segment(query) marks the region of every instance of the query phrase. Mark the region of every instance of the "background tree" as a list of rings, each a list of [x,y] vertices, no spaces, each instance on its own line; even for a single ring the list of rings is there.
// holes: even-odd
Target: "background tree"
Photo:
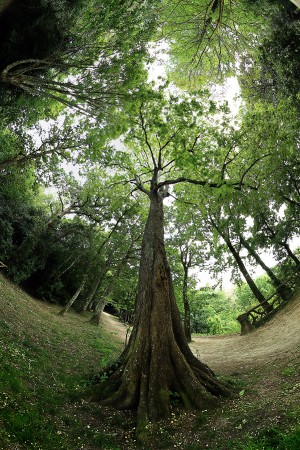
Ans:
[[[86,2],[74,2],[52,0],[48,2],[31,2],[25,6],[16,1],[11,3],[2,13],[0,18],[5,24],[0,47],[2,62],[0,77],[4,91],[19,93],[23,91],[34,96],[42,95],[83,111],[93,111],[97,116],[105,114],[120,103],[122,98],[130,88],[134,90],[142,71],[142,57],[145,53],[145,47],[154,26],[152,2],[138,2],[134,4],[130,2],[106,2],[105,6],[94,0]],[[147,11],[147,16],[142,13]]]
[[[241,1],[237,4],[231,1],[198,0],[192,3],[184,1],[179,2],[175,5],[168,1],[163,2],[161,18],[163,39],[169,41],[171,58],[170,73],[175,82],[182,86],[215,82],[227,75],[238,72],[236,61],[249,54],[249,60],[256,51],[266,35],[272,34],[273,28],[272,17],[282,10],[287,9],[297,12],[294,3],[264,0],[259,2],[248,0]]]

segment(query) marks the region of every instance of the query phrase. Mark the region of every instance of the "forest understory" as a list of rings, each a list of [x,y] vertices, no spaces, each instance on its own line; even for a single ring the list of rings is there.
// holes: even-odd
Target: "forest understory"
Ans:
[[[89,314],[83,315],[71,313],[63,317],[58,315],[59,310],[57,306],[31,298],[18,288],[1,278],[0,293],[1,385],[0,404],[0,446],[1,450],[24,449],[64,449],[68,450],[133,449],[137,448],[135,432],[135,413],[128,411],[119,411],[103,406],[90,400],[92,392],[91,378],[99,369],[115,359],[124,346],[127,328],[111,315],[103,314],[100,328],[88,324]],[[238,398],[220,401],[218,407],[211,410],[195,411],[182,410],[174,392],[172,419],[149,426],[151,435],[151,448],[196,450],[205,449],[299,449],[300,387],[300,336],[297,332],[300,314],[299,298],[296,297],[266,325],[246,336],[237,334],[217,336],[194,336],[191,345],[193,352],[212,368],[223,380],[233,384],[239,393]]]

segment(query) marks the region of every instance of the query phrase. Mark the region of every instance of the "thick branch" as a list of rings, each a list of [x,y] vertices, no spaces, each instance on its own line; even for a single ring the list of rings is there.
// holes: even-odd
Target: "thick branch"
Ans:
[[[139,111],[140,111],[140,115],[141,125],[144,135],[145,139],[145,142],[150,152],[154,168],[157,168],[157,165],[152,148],[148,140],[148,136],[145,123],[144,121],[144,117],[142,113],[142,109],[143,105],[141,105]]]
[[[166,180],[162,182],[157,184],[157,190],[164,186],[168,185],[172,185],[185,182],[188,183],[203,186],[207,186],[213,188],[219,188],[225,185],[229,187],[232,187],[237,190],[241,190],[241,186],[244,186],[253,190],[257,190],[257,188],[250,185],[246,185],[240,182],[233,182],[231,183],[227,181],[224,181],[220,183],[205,181],[191,179],[183,177],[179,177],[179,178],[172,180]]]

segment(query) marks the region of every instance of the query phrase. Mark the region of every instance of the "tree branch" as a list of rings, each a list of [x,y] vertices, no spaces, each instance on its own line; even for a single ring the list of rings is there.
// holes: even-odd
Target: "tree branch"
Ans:
[[[211,188],[219,188],[226,185],[227,186],[232,187],[236,190],[241,190],[242,186],[244,186],[248,188],[253,190],[257,190],[257,188],[250,185],[245,185],[244,183],[238,182],[233,182],[231,183],[227,181],[226,180],[220,183],[206,181],[196,180],[191,179],[183,177],[179,177],[179,178],[171,180],[166,180],[162,182],[157,184],[157,190],[164,186],[168,185],[172,185],[185,182],[186,183],[203,186],[207,186]]]
[[[150,152],[154,168],[157,168],[157,165],[152,148],[148,140],[148,136],[145,123],[144,121],[144,117],[142,113],[142,110],[143,104],[142,104],[139,109],[140,114],[141,126],[144,134],[145,140],[145,142]]]
[[[264,158],[265,158],[272,155],[270,154],[272,153],[268,153],[268,154],[262,156],[258,158],[254,161],[253,162],[244,172],[241,178],[240,183],[240,188],[243,184],[243,181],[248,172],[260,161]]]

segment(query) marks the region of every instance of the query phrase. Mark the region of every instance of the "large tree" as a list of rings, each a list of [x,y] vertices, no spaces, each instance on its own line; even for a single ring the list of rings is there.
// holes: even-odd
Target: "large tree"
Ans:
[[[144,427],[147,423],[170,415],[171,405],[170,392],[176,392],[185,406],[202,408],[216,401],[216,397],[230,394],[230,389],[221,382],[208,367],[195,357],[188,346],[175,300],[170,270],[165,250],[164,237],[164,211],[163,203],[172,185],[180,183],[191,183],[206,189],[218,189],[231,184],[231,189],[241,189],[240,181],[223,180],[216,172],[208,174],[207,168],[200,163],[209,154],[221,152],[216,142],[217,127],[209,126],[210,112],[216,108],[208,101],[201,101],[196,97],[182,99],[168,93],[166,98],[154,92],[131,112],[131,128],[124,143],[129,147],[117,150],[114,146],[106,149],[115,168],[119,161],[118,174],[125,181],[133,185],[133,192],[138,191],[149,198],[149,210],[142,243],[137,297],[133,329],[129,343],[114,367],[106,368],[106,380],[100,383],[97,397],[105,403],[122,408],[138,408],[138,435],[143,436]],[[103,159],[107,161],[103,151]]]

